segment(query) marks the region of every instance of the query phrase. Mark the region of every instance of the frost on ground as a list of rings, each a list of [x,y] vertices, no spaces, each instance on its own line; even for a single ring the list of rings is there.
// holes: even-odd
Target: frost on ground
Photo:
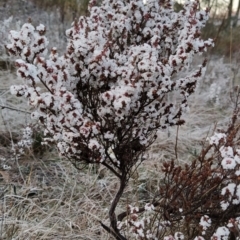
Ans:
[[[12,96],[10,92],[10,86],[14,83],[15,83],[19,82],[16,75],[15,74],[10,72],[11,71],[0,71],[0,110],[1,108],[0,117],[0,130],[3,134],[3,132],[8,132],[10,131],[15,133],[16,134],[19,128],[27,123],[30,123],[30,119],[29,108],[24,100],[25,99],[20,99]]]

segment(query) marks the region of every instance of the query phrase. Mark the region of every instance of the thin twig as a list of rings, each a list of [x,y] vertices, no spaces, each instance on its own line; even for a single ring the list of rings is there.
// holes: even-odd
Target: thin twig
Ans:
[[[178,144],[178,136],[179,128],[179,124],[177,127],[176,139],[175,144],[175,153],[176,159],[178,162],[178,150],[177,152]]]
[[[32,113],[24,110],[22,110],[11,107],[0,105],[1,109],[7,109],[20,112],[30,114]]]

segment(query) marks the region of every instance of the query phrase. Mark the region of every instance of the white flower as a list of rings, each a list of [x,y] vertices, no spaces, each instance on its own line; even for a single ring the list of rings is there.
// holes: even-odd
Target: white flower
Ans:
[[[209,138],[209,142],[212,146],[213,144],[218,145],[220,140],[223,140],[225,143],[226,138],[226,134],[222,133],[214,133],[214,134],[213,136]]]
[[[145,210],[148,211],[153,211],[154,210],[154,206],[151,204],[149,203],[145,205]]]
[[[226,157],[222,160],[221,164],[224,170],[225,169],[234,169],[236,165],[236,161],[232,158],[228,157]]]
[[[218,227],[217,231],[215,232],[211,239],[218,240],[228,240],[228,239],[230,232],[226,227]]]
[[[203,230],[207,230],[207,228],[211,226],[211,219],[206,215],[205,215],[201,217],[199,225],[200,224],[201,225]],[[202,234],[204,235],[203,232]]]
[[[175,240],[183,240],[184,238],[184,237],[183,233],[179,232],[176,232],[174,235]]]

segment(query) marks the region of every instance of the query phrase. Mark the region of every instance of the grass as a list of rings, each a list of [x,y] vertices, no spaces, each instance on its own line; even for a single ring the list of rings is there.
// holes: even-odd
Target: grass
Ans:
[[[16,189],[15,194],[10,192],[5,193],[2,209],[6,217],[3,222],[4,226],[4,232],[2,237],[6,239],[12,239],[16,237],[20,239],[98,239],[100,234],[104,234],[98,223],[99,217],[107,215],[102,207],[110,200],[111,192],[111,187],[107,184],[99,191],[98,181],[96,181],[97,175],[94,175],[89,172],[83,173],[77,173],[73,167],[58,159],[56,161],[42,162],[38,163],[34,162],[23,164],[29,169],[23,173],[24,179],[19,178],[17,173],[14,180]],[[13,182],[9,183],[9,190],[12,190]],[[103,239],[108,239],[108,236],[103,236]]]

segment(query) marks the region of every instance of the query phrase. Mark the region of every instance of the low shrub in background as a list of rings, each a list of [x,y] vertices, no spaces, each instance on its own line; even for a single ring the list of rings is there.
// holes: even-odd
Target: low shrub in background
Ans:
[[[177,159],[163,163],[162,168],[163,176],[158,189],[152,202],[141,207],[135,206],[129,206],[127,211],[119,214],[119,228],[124,231],[130,231],[129,239],[163,239],[167,240],[182,239],[192,239],[197,240],[210,239],[214,240],[227,239],[239,239],[240,235],[240,194],[239,173],[240,160],[239,137],[239,112],[240,114],[239,101],[240,91],[239,87],[235,87],[231,95],[233,101],[234,111],[226,130],[222,129],[216,129],[214,134],[202,142],[202,149],[192,162],[187,162],[184,166],[178,163]],[[123,221],[124,217],[127,220]]]

